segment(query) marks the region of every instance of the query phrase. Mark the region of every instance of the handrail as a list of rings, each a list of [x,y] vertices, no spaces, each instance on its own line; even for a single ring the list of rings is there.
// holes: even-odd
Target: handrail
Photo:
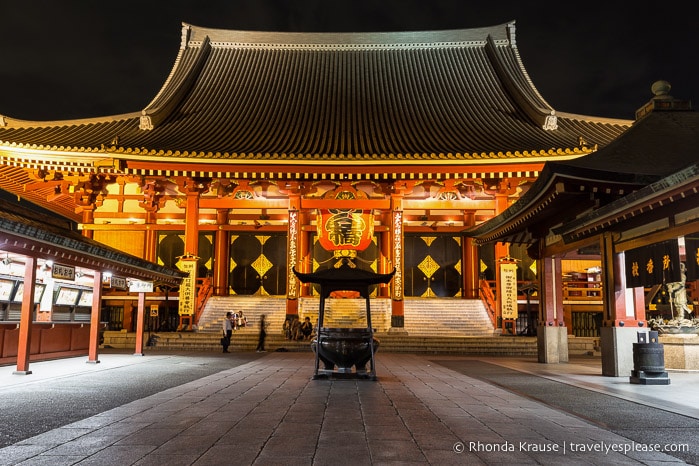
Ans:
[[[199,325],[197,324],[203,312],[206,302],[213,292],[212,282],[210,277],[205,277],[203,278],[197,278],[197,288],[198,290],[195,308],[195,313],[193,319],[193,324]]]
[[[483,302],[494,327],[497,327],[496,309],[495,298],[490,285],[487,280],[481,279],[479,285],[479,295],[482,301]]]

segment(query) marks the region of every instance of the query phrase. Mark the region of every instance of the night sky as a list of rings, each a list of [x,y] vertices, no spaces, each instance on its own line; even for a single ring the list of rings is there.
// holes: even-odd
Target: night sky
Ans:
[[[675,6],[673,2],[657,2],[645,7],[642,2],[554,2],[442,0],[355,0],[344,2],[321,0],[111,1],[0,0],[0,114],[26,120],[51,120],[102,116],[139,111],[151,101],[166,79],[178,52],[182,21],[204,27],[250,30],[323,32],[349,32],[446,29],[492,26],[514,20],[517,24],[517,43],[524,65],[542,96],[558,111],[604,117],[633,119],[635,110],[651,98],[650,86],[660,78],[671,82],[673,96],[699,103],[699,37],[696,17],[687,6]]]

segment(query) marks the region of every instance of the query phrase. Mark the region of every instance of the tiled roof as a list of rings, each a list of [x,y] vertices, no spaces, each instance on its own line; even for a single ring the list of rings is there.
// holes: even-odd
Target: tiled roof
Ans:
[[[515,41],[515,27],[513,22],[491,27],[438,31],[369,33],[284,33],[217,30],[183,24],[181,47],[169,77],[151,103],[139,113],[84,120],[40,123],[19,121],[0,116],[0,146],[82,154],[127,160],[231,163],[260,161],[374,164],[392,160],[427,163],[437,158],[461,164],[493,159],[499,163],[556,155],[572,158],[609,143],[630,127],[630,121],[580,116],[556,112],[537,91],[523,67]]]
[[[638,203],[637,191],[649,199],[654,190],[671,190],[674,183],[691,185],[689,191],[697,193],[696,165],[699,142],[699,112],[655,110],[635,123],[629,130],[609,145],[593,153],[569,161],[547,162],[535,182],[526,193],[501,214],[464,232],[468,236],[475,238],[477,243],[497,241],[516,243],[531,243],[551,229],[562,233],[568,228],[580,228],[585,223]],[[681,190],[674,194],[676,200],[686,198],[690,195]],[[639,212],[654,209],[641,204]]]
[[[106,269],[119,275],[178,286],[187,274],[178,270],[157,264],[123,252],[86,237],[79,232],[61,226],[53,218],[41,216],[30,209],[20,209],[0,199],[0,246],[5,251],[12,251],[29,256],[54,257],[66,265]]]

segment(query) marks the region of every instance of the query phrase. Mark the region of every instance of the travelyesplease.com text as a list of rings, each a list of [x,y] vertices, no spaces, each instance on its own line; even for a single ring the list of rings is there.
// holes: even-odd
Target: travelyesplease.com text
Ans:
[[[617,453],[627,454],[633,452],[684,452],[689,451],[689,444],[649,444],[634,442],[566,442],[562,443],[546,442],[513,442],[491,443],[476,441],[469,442],[457,442],[454,446],[454,451],[458,453],[467,452],[547,452],[564,454],[569,453]]]

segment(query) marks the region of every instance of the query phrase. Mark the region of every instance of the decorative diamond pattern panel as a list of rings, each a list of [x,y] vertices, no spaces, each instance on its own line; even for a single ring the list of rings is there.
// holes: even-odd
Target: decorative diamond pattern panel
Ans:
[[[287,256],[286,249],[287,239],[285,235],[258,235],[251,233],[249,234],[233,234],[230,239],[229,280],[229,286],[232,294],[247,295],[286,295],[287,267]]]
[[[426,277],[430,278],[439,268],[439,264],[434,261],[431,256],[428,255],[417,267],[424,273]]]
[[[431,235],[427,236],[411,235],[405,235],[404,280],[405,296],[434,297],[449,297],[460,296],[462,288],[462,254],[460,237],[445,235]]]

